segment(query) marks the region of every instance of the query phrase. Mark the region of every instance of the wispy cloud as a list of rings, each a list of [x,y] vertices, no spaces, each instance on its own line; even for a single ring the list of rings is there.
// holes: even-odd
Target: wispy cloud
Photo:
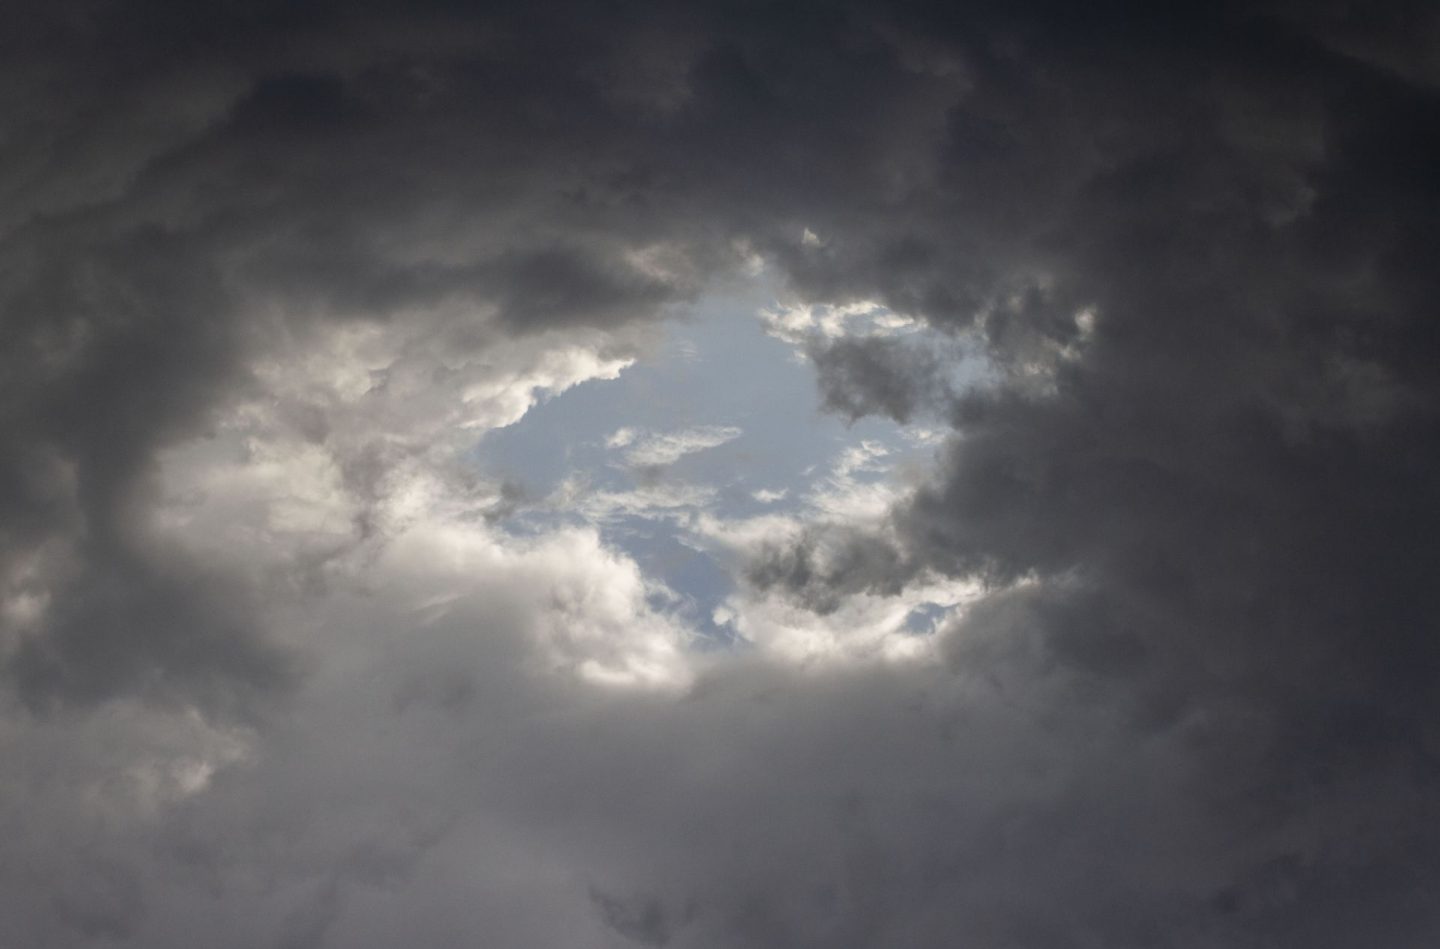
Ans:
[[[630,428],[619,429],[606,439],[606,447],[613,449],[628,448],[624,455],[624,462],[633,467],[659,467],[673,464],[685,456],[717,447],[740,437],[742,429],[732,426],[699,426],[670,432],[638,432]]]

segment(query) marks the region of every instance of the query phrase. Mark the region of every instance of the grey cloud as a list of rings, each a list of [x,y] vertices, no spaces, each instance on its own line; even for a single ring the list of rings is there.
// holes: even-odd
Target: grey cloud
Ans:
[[[401,937],[439,946],[483,928],[501,944],[852,946],[941,943],[959,933],[1005,945],[1265,945],[1270,933],[1301,932],[1321,945],[1348,946],[1366,932],[1383,932],[1397,945],[1424,944],[1423,852],[1356,866],[1352,857],[1415,841],[1413,821],[1434,806],[1406,794],[1391,772],[1353,771],[1317,801],[1311,788],[1294,788],[1302,800],[1254,797],[1226,776],[1263,762],[1273,721],[1241,702],[1217,704],[1165,731],[1115,703],[1114,684],[1135,676],[1136,651],[1103,623],[1088,631],[1069,624],[1074,607],[1063,591],[1013,591],[996,598],[951,642],[949,667],[853,667],[822,675],[753,658],[714,666],[683,699],[583,690],[562,679],[517,674],[527,620],[512,583],[494,577],[416,630],[404,579],[313,605],[322,643],[345,674],[311,682],[293,715],[270,726],[257,760],[220,769],[208,790],[160,810],[161,820],[114,821],[91,833],[64,817],[84,810],[106,762],[68,730],[33,736],[23,749],[39,767],[8,793],[50,794],[26,803],[36,823],[11,852],[43,854],[26,886],[45,886],[62,856],[96,847],[130,855],[140,888],[124,917],[133,942],[178,946],[201,925],[218,947],[261,944],[388,945]],[[1359,912],[1320,922],[1306,896],[1317,891]],[[125,813],[124,787],[103,786],[99,800]],[[465,699],[415,684],[453,682],[463,675]],[[96,890],[91,914],[109,910],[109,890]],[[125,740],[164,747],[138,727]],[[48,913],[34,920],[37,929],[69,918]]]
[[[778,587],[813,611],[823,614],[834,612],[846,595],[864,592],[894,595],[916,576],[916,567],[894,541],[847,525],[831,523],[808,528],[798,539],[782,544],[769,544],[752,556],[746,566],[745,580],[763,590]]]
[[[444,303],[475,314],[458,326],[424,324],[466,354],[534,333],[618,329],[690,297],[746,243],[776,261],[798,294],[830,302],[875,298],[944,332],[982,338],[998,380],[954,400],[930,383],[935,364],[874,342],[819,352],[823,398],[840,413],[945,411],[956,431],[929,483],[894,511],[887,537],[809,535],[754,568],[749,579],[823,611],[851,592],[892,592],[925,570],[986,579],[992,591],[944,634],[945,670],[872,669],[809,677],[742,658],[704,676],[685,701],[550,689],[519,673],[526,620],[501,594],[428,628],[430,655],[377,648],[379,690],[319,684],[295,716],[269,726],[255,767],[222,771],[205,793],[89,832],[94,800],[54,775],[106,769],[92,747],[46,746],[44,728],[102,728],[83,717],[6,736],[55,769],[6,783],[5,809],[54,832],[17,843],[43,872],[4,867],[46,915],[0,914],[8,942],[105,940],[188,946],[199,921],[223,944],[452,944],[484,929],[496,945],[575,944],[635,936],[672,945],[1344,946],[1434,944],[1436,840],[1435,488],[1437,135],[1432,12],[1397,3],[1372,20],[1284,4],[1059,4],[612,8],[605,18],[560,5],[475,15],[458,6],[290,5],[197,14],[173,4],[21,6],[4,47],[7,138],[0,217],[0,562],[9,594],[42,580],[56,593],[46,621],[4,640],[14,693],[38,710],[141,696],[230,715],[293,679],[262,591],[148,532],[158,452],[207,432],[221,403],[256,386],[246,367],[318,326],[425,322]],[[146,869],[80,875],[53,900],[43,891],[100,848]],[[419,622],[377,607],[320,620],[358,632]],[[356,450],[351,491],[374,491],[384,461]],[[635,255],[671,245],[675,263],[649,267]]]
[[[1257,17],[1246,24],[1189,14],[1132,20],[1158,46],[1136,45],[1133,33],[1060,35],[1019,26],[1009,59],[975,76],[980,94],[951,116],[948,169],[956,187],[950,238],[957,253],[992,242],[986,263],[1011,268],[970,280],[965,263],[924,269],[932,300],[969,300],[970,312],[910,299],[892,276],[855,266],[816,270],[815,287],[874,293],[941,323],[979,321],[1001,381],[952,404],[955,435],[932,481],[893,513],[900,550],[881,564],[858,558],[822,586],[839,592],[895,582],[893,562],[1023,586],[960,622],[956,642],[993,627],[1016,639],[1038,638],[1036,672],[1054,667],[1083,674],[1151,740],[1180,742],[1201,721],[1206,738],[1189,749],[1206,798],[1230,814],[1213,818],[1216,834],[1288,821],[1310,823],[1271,863],[1231,855],[1234,886],[1216,899],[1216,924],[1233,939],[1302,938],[1326,945],[1356,945],[1371,926],[1418,945],[1434,916],[1379,880],[1433,875],[1435,845],[1418,802],[1435,790],[1434,683],[1437,669],[1430,583],[1440,550],[1422,523],[1438,501],[1427,471],[1437,457],[1433,268],[1420,262],[1433,240],[1437,188],[1420,170],[1438,158],[1433,91],[1318,49],[1305,34]],[[831,406],[897,413],[871,382],[842,361],[821,382]],[[1075,355],[1048,365],[1050,389],[1035,390],[1025,375],[1042,355],[1078,343],[1072,313],[1094,306],[1094,331]],[[1392,815],[1409,833],[1368,837],[1342,820],[1396,798],[1411,802]],[[809,572],[759,567],[751,577],[792,590],[803,603],[824,603]],[[805,565],[809,539],[774,562]],[[1336,903],[1343,880],[1367,881]]]
[[[80,874],[62,891],[53,897],[52,908],[59,920],[76,935],[85,940],[102,941],[117,941],[129,939],[134,933],[138,920],[143,919],[144,911],[140,887],[125,867],[101,865]]]
[[[251,687],[274,691],[292,682],[298,670],[294,658],[263,641],[260,621],[263,611],[253,592],[223,577],[209,576],[170,553],[135,558],[111,551],[112,560],[99,565],[85,564],[81,576],[54,591],[58,601],[48,618],[43,636],[26,640],[11,657],[10,671],[19,697],[33,710],[45,710],[64,703],[92,704],[124,693],[141,693],[168,704],[195,704],[212,713],[248,716],[258,711],[248,691]]]
[[[533,331],[576,321],[595,320],[606,322],[636,316],[674,298],[676,288],[661,281],[635,273],[633,269],[613,266],[608,271],[596,262],[558,249],[542,249],[516,259],[504,260],[496,267],[502,276],[501,315],[504,322],[518,330]]]
[[[196,616],[229,611],[224,601],[174,613],[174,590],[187,582],[154,567],[185,553],[139,552],[155,452],[204,431],[220,401],[246,389],[246,362],[304,334],[315,320],[423,320],[417,311],[451,299],[476,311],[469,329],[450,331],[458,352],[479,352],[498,336],[580,326],[611,327],[647,316],[691,287],[637,270],[622,258],[628,244],[674,236],[667,224],[620,227],[596,181],[626,138],[605,122],[580,120],[595,92],[536,61],[516,60],[485,42],[440,42],[448,17],[419,27],[426,38],[391,33],[364,13],[348,26],[317,10],[320,19],[240,15],[227,41],[223,12],[208,27],[162,12],[168,33],[137,30],[130,16],[101,5],[69,23],[37,13],[50,57],[33,68],[57,70],[86,107],[57,104],[26,139],[27,148],[107,149],[118,168],[83,170],[63,161],[46,170],[39,154],[0,243],[7,336],[4,394],[5,482],[6,561],[21,564],[43,545],[74,547],[58,600],[105,601],[112,557],[148,561],[149,568],[123,571],[126,607],[113,623],[90,619],[33,631],[9,667],[22,692],[35,699],[102,699],[152,679],[123,669],[152,669],[161,679],[220,676],[264,687],[274,678],[258,672],[285,663],[251,619],[231,625],[213,642]],[[110,106],[150,113],[137,99],[183,100],[186,62],[198,74],[219,76],[188,103],[191,114],[120,145],[92,113]],[[37,498],[36,465],[68,471],[75,498],[47,489]],[[558,105],[570,118],[548,122],[538,113]],[[330,29],[357,29],[352,47]],[[13,95],[20,95],[28,73],[17,67]],[[374,468],[372,450],[348,466]],[[589,163],[570,169],[568,155],[587,155]]]
[[[818,372],[824,408],[854,420],[869,414],[883,414],[903,424],[909,422],[921,408],[945,402],[949,388],[944,377],[946,369],[939,356],[919,345],[885,337],[845,338],[812,345],[806,349]]]
[[[664,907],[655,899],[640,898],[628,900],[609,895],[600,890],[591,889],[590,897],[606,926],[633,942],[640,945],[663,946],[670,942],[671,934],[670,924]]]

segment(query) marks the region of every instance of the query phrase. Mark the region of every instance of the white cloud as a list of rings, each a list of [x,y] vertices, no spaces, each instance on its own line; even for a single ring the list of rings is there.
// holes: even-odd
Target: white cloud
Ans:
[[[865,300],[842,304],[807,302],[778,302],[760,311],[759,316],[769,334],[794,345],[802,345],[812,338],[833,339],[850,336],[891,336],[920,329],[916,320],[896,313],[877,302]]]
[[[630,447],[624,456],[626,463],[635,467],[654,467],[672,464],[688,455],[720,446],[739,437],[743,433],[739,427],[710,425],[693,427],[676,431],[640,433],[624,427],[607,438],[607,447],[615,448]]]
[[[890,661],[935,661],[941,658],[942,639],[933,634],[934,623],[920,631],[911,627],[912,614],[924,607],[936,607],[943,616],[953,616],[956,610],[979,597],[983,590],[972,581],[936,581],[910,584],[898,595],[853,594],[842,598],[837,609],[822,615],[778,596],[743,591],[730,596],[717,610],[714,619],[719,624],[731,626],[737,634],[775,657],[802,664],[863,661],[877,658]]]
[[[627,427],[622,427],[610,435],[605,442],[606,447],[611,449],[622,448],[628,446],[635,440],[637,433],[633,428]]]
[[[548,508],[558,514],[575,513],[594,523],[602,523],[625,516],[688,518],[692,512],[708,506],[717,499],[717,491],[711,486],[671,482],[644,484],[625,491],[614,491],[592,488],[584,479],[572,478],[564,482],[549,501]]]
[[[664,590],[645,578],[632,560],[604,546],[594,529],[562,529],[529,540],[498,536],[476,522],[441,518],[417,522],[385,546],[379,565],[395,602],[409,602],[428,625],[487,592],[499,595],[517,617],[526,617],[528,649],[543,668],[564,672],[591,682],[614,686],[681,688],[690,680],[684,646],[690,635],[678,621],[651,608],[650,597]]]
[[[155,527],[186,547],[253,574],[259,565],[312,565],[329,561],[374,529],[399,530],[439,503],[471,518],[499,499],[499,486],[476,482],[459,459],[485,431],[514,424],[539,400],[584,382],[613,379],[633,360],[614,339],[596,334],[587,345],[545,334],[520,339],[496,338],[491,345],[460,355],[448,344],[445,320],[432,314],[413,323],[349,324],[317,329],[282,353],[255,362],[256,389],[219,412],[213,437],[173,445],[160,455],[161,501],[152,513]]]

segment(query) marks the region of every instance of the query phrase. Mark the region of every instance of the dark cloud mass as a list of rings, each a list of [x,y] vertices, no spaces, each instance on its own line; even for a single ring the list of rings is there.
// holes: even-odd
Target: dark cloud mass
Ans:
[[[1440,937],[1440,370],[1440,18],[1427,3],[1215,3],[185,4],[15,3],[0,45],[0,741],[14,765],[0,781],[0,944],[20,946],[128,946],[1245,947],[1432,947]],[[939,419],[945,436],[932,464],[877,523],[821,522],[759,544],[738,571],[746,592],[832,617],[856,596],[891,598],[936,579],[975,579],[984,591],[935,634],[938,663],[789,665],[758,650],[721,655],[668,652],[638,573],[573,531],[509,546],[486,531],[532,498],[510,481],[487,497],[448,448],[456,433],[514,423],[537,394],[612,375],[687,304],[761,259],[801,301],[881,304],[930,335],[815,337],[804,343],[825,408],[846,418]],[[417,526],[420,495],[470,504],[443,526]],[[951,364],[959,351],[984,355],[986,373],[963,385]],[[671,691],[615,687],[684,667]]]

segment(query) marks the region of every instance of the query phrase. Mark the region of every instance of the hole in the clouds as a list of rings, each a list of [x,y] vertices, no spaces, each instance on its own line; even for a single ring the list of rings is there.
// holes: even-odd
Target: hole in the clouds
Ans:
[[[746,608],[734,578],[749,549],[817,519],[856,526],[882,515],[897,496],[896,468],[928,460],[935,439],[925,430],[871,415],[843,419],[824,409],[813,366],[795,357],[812,335],[887,339],[923,331],[917,323],[870,302],[841,306],[776,304],[774,288],[760,279],[699,300],[688,319],[672,324],[663,343],[612,381],[575,389],[535,406],[515,424],[488,433],[470,456],[481,471],[528,487],[526,508],[498,523],[507,532],[543,533],[547,525],[584,524],[597,528],[606,544],[633,562],[667,593],[650,596],[649,608],[674,617],[694,632],[691,649],[730,648],[746,640],[735,620]],[[939,613],[922,612],[904,626],[906,632],[930,632]]]
[[[902,628],[906,632],[918,635],[927,635],[935,633],[942,622],[951,613],[951,608],[934,603],[925,603],[913,608],[907,616]]]

